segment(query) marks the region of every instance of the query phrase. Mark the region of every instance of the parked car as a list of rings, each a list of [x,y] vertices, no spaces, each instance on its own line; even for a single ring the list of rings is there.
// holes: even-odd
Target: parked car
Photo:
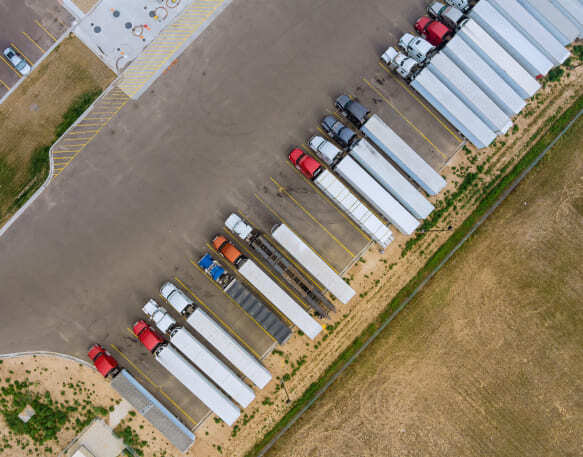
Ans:
[[[31,71],[31,67],[23,57],[11,47],[7,47],[3,52],[4,55],[10,64],[23,76],[29,75]]]

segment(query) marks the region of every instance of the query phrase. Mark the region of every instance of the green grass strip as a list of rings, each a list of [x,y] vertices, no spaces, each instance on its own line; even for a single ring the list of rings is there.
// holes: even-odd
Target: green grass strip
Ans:
[[[326,369],[320,378],[309,386],[304,392],[301,397],[295,400],[290,410],[253,447],[245,457],[258,457],[271,442],[276,435],[281,432],[326,385],[362,347],[368,343],[370,338],[376,337],[375,333],[389,320],[393,318],[395,313],[411,296],[414,292],[430,275],[434,274],[436,269],[472,230],[476,224],[496,203],[504,191],[508,189],[524,170],[534,163],[540,155],[578,114],[583,108],[583,96],[581,96],[561,115],[553,122],[549,128],[510,171],[486,194],[477,207],[439,248],[419,271],[395,296],[377,317]]]

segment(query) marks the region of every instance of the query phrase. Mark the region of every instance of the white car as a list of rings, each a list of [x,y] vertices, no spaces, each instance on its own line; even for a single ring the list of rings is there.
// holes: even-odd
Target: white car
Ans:
[[[4,55],[12,66],[23,76],[30,74],[31,70],[30,66],[23,57],[19,54],[11,47],[7,47],[3,52]]]

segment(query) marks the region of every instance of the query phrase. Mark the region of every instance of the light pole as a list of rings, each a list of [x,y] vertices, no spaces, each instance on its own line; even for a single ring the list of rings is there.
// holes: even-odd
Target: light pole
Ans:
[[[285,386],[283,379],[282,378],[281,385],[283,389],[286,394],[287,400],[286,399],[286,404],[289,404],[291,401],[289,394]]]

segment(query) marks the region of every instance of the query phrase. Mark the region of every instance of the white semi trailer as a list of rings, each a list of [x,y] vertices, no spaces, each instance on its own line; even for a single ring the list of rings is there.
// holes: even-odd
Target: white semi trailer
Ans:
[[[491,144],[496,139],[496,134],[475,114],[449,89],[426,67],[415,78],[410,85],[420,94],[439,112],[450,122],[471,142],[479,149],[484,148]]]
[[[154,299],[150,299],[141,310],[151,319],[160,331],[169,335],[171,343],[206,375],[210,379],[227,394],[244,408],[252,402],[255,396],[253,390],[246,384],[228,367],[189,332],[183,327],[178,325],[174,319],[164,308],[159,306]]]
[[[446,181],[424,160],[398,135],[377,115],[373,114],[361,127],[361,131],[369,138],[422,188],[430,195],[435,195],[441,191],[446,185]]]
[[[550,0],[568,19],[576,25],[579,30],[579,38],[583,37],[583,5],[577,0]]]
[[[166,282],[161,286],[160,293],[176,311],[185,316],[187,321],[193,329],[211,344],[217,350],[236,368],[260,389],[264,388],[271,379],[271,374],[259,361],[239,344],[228,332],[206,313],[195,305],[194,301],[188,298],[185,293],[170,282]]]
[[[285,249],[319,282],[333,295],[346,305],[355,294],[355,291],[318,255],[285,224],[279,224],[274,226],[271,232],[273,239],[276,241]]]
[[[497,10],[488,0],[481,0],[475,7],[470,10],[469,16],[473,19],[509,53],[533,76],[538,79],[544,77],[550,70],[554,64],[542,53],[519,31],[501,14]]]
[[[527,99],[533,96],[541,87],[539,83],[511,55],[475,21],[470,19],[458,33],[468,45],[490,65],[494,71],[508,83],[523,99]]]
[[[492,5],[520,32],[542,53],[555,65],[560,65],[569,57],[570,53],[553,35],[516,0],[489,0]]]
[[[473,82],[469,76],[463,71],[444,53],[438,53],[431,61],[428,67],[431,72],[449,89],[454,93],[496,134],[504,134],[512,127],[512,122],[508,116],[491,100],[487,94],[483,92],[477,84]]]
[[[408,235],[412,234],[419,225],[419,223],[402,205],[371,176],[349,156],[343,158],[340,150],[334,147],[330,147],[330,142],[321,137],[315,136],[310,141],[310,146],[316,153],[320,157],[329,165],[373,206],[384,217],[403,233]],[[349,169],[353,172],[354,176],[347,175]]]
[[[525,107],[526,103],[471,47],[464,41],[460,35],[456,35],[450,40],[442,51],[446,55],[499,107],[507,116],[513,116],[519,113]]]
[[[572,22],[553,4],[548,0],[518,0],[520,4],[530,12],[564,47],[570,44],[579,36],[579,28]]]
[[[387,190],[415,217],[419,219],[425,219],[434,210],[434,206],[397,170],[365,139],[360,139],[352,145],[349,151],[350,155],[371,175]]]
[[[236,421],[240,414],[240,409],[197,369],[184,358],[178,351],[155,332],[142,320],[134,324],[133,331],[143,345],[153,354],[155,359],[214,413],[230,426]]]

